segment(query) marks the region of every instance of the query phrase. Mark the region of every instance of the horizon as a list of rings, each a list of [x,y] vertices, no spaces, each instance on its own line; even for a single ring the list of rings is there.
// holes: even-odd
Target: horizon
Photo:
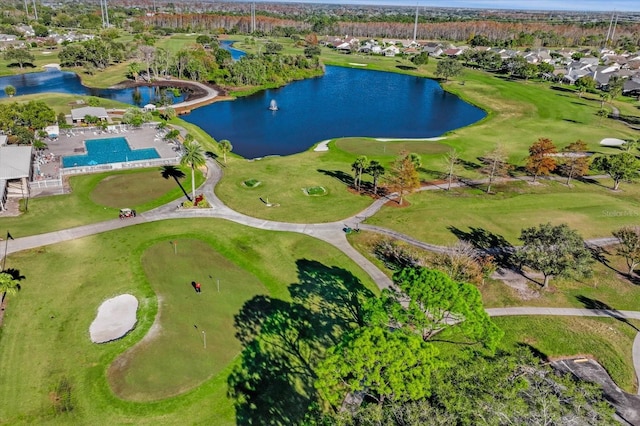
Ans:
[[[492,10],[496,9],[503,10],[546,11],[604,12],[640,12],[640,1],[634,0],[616,0],[605,2],[597,0],[584,0],[578,3],[566,1],[540,0],[533,1],[529,0],[450,0],[444,6],[431,0],[414,1],[410,0],[348,0],[344,1],[336,0],[255,0],[256,2],[273,3],[293,3],[340,4],[362,6],[394,6],[415,7],[416,3],[420,7],[447,8],[460,8]],[[251,0],[238,0],[242,2]]]

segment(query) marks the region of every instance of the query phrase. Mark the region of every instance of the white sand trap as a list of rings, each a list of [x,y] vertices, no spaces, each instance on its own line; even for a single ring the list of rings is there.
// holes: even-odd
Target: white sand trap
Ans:
[[[355,66],[364,67],[368,66],[368,64],[356,63],[349,63],[349,65]]]
[[[61,70],[61,66],[59,64],[55,63],[51,63],[49,64],[43,65],[42,68],[52,68],[54,69]]]
[[[328,143],[332,140],[327,140],[320,142],[314,149],[314,151],[318,152],[322,152],[329,151]]]
[[[136,314],[138,306],[138,301],[133,295],[127,294],[123,294],[107,300],[102,303],[98,310],[97,316],[91,325],[89,331],[92,342],[97,343],[104,343],[121,338],[134,328],[136,321]]]
[[[626,142],[623,140],[615,138],[606,138],[601,140],[600,144],[601,146],[618,147],[623,146]]]

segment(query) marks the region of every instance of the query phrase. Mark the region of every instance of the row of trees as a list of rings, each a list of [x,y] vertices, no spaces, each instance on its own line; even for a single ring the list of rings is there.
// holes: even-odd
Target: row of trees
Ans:
[[[535,183],[540,176],[549,176],[552,172],[556,171],[566,178],[566,184],[569,185],[572,179],[580,178],[586,175],[591,168],[609,174],[614,182],[613,189],[617,190],[622,181],[631,181],[637,177],[640,166],[640,161],[630,152],[637,143],[632,141],[627,143],[627,152],[611,155],[590,156],[586,143],[580,140],[571,143],[559,151],[553,142],[547,138],[541,138],[530,146],[525,168]],[[498,146],[480,159],[481,166],[478,171],[488,178],[487,193],[491,192],[491,188],[496,178],[508,176],[513,167],[508,161],[508,157],[503,146]],[[455,173],[455,169],[458,159],[454,152],[447,159],[448,168],[447,175],[451,178]]]
[[[362,177],[364,173],[371,176],[373,181],[373,194],[377,196],[380,178],[384,178],[384,187],[390,192],[397,192],[399,196],[399,204],[403,204],[404,194],[412,191],[418,188],[420,184],[418,170],[421,166],[421,157],[417,154],[404,152],[393,162],[388,171],[378,160],[370,160],[365,156],[359,156],[352,164],[352,170],[354,173],[354,187],[359,193],[363,187]]]

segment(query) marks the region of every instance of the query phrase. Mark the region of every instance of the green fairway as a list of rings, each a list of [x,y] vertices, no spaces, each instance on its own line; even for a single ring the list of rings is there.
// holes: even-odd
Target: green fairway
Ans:
[[[619,386],[628,392],[635,394],[637,387],[632,360],[632,346],[636,333],[637,321],[632,324],[627,324],[613,319],[599,318],[524,316],[522,317],[495,317],[494,322],[506,333],[503,342],[503,346],[527,345],[538,351],[543,355],[552,359],[586,356],[600,362]]]
[[[0,423],[7,424],[212,424],[235,424],[233,403],[227,396],[228,361],[238,353],[238,342],[233,343],[236,330],[230,317],[240,304],[257,294],[266,294],[285,303],[290,300],[291,284],[306,283],[310,272],[304,265],[311,263],[328,271],[350,271],[370,289],[376,289],[367,275],[331,246],[302,235],[262,231],[219,220],[194,219],[150,223],[12,255],[6,267],[18,269],[25,277],[20,294],[9,299],[0,338],[0,356],[4,371],[0,378]],[[137,327],[120,341],[99,345],[90,343],[88,329],[101,302],[122,292],[135,295],[140,302]],[[163,383],[182,394],[159,402],[127,402],[116,397],[108,384],[107,371],[113,361],[147,334],[158,310],[160,322],[158,340],[150,340],[148,351],[143,344],[132,359],[133,365],[147,364],[134,372],[125,368],[123,378],[129,396],[141,398],[143,389],[157,390]],[[71,411],[61,411],[56,400],[70,385]],[[207,351],[193,325],[206,325]],[[197,296],[189,284],[192,279],[202,279],[203,293]],[[170,263],[173,247],[169,241],[178,241],[176,263]],[[208,275],[221,278],[219,295]],[[326,273],[321,281],[330,288],[333,282]],[[193,275],[179,268],[194,268]],[[132,377],[143,383],[126,382]],[[197,252],[188,254],[189,247]]]
[[[439,244],[454,244],[458,235],[463,235],[474,228],[503,237],[515,245],[522,228],[548,222],[556,224],[565,223],[579,231],[584,238],[609,237],[611,231],[624,225],[635,224],[640,213],[640,188],[636,185],[628,184],[621,187],[622,191],[615,192],[606,187],[611,184],[606,180],[598,182],[606,186],[574,182],[571,189],[559,182],[545,181],[539,185],[531,185],[525,182],[513,182],[493,187],[494,194],[483,193],[484,185],[477,189],[462,188],[449,191],[439,190],[416,193],[407,197],[410,206],[402,209],[386,207],[366,222],[391,228],[423,241]]]
[[[142,255],[142,263],[145,274],[153,290],[161,301],[158,320],[159,330],[156,336],[136,346],[116,360],[109,371],[109,381],[116,395],[124,399],[144,401],[161,399],[178,394],[195,386],[224,369],[240,350],[240,344],[229,331],[233,329],[233,317],[242,307],[243,302],[255,294],[265,294],[266,290],[257,278],[224,257],[203,241],[178,239],[156,243]],[[202,291],[197,294],[191,282],[202,283]]]
[[[428,155],[443,154],[451,150],[450,147],[437,141],[431,141],[415,140],[409,141],[405,140],[391,141],[380,141],[368,138],[342,138],[335,141],[334,146],[341,150],[357,156],[358,155],[375,156],[375,158],[383,158],[388,157],[387,161],[391,161],[403,152],[410,153],[416,153],[422,155]]]
[[[163,179],[159,168],[154,168],[103,173],[70,177],[71,194],[34,198],[29,200],[28,211],[17,217],[0,217],[0,228],[10,230],[14,236],[21,237],[59,230],[117,218],[119,208],[127,207],[142,212],[170,202],[181,197],[183,193],[173,179]],[[181,182],[185,188],[191,188],[191,173],[185,170],[185,177]],[[196,173],[196,187],[204,181],[202,173]]]

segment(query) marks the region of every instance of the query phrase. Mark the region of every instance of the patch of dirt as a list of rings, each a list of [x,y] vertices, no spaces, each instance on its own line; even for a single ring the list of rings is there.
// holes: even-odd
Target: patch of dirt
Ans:
[[[401,208],[405,208],[410,206],[412,204],[405,199],[404,199],[402,203],[403,204],[399,204],[397,200],[391,200],[387,201],[384,205],[388,207]]]
[[[515,270],[502,268],[498,268],[491,278],[501,281],[516,291],[519,296],[522,300],[532,300],[540,297],[540,293],[537,291],[532,289],[530,285],[530,280]]]

